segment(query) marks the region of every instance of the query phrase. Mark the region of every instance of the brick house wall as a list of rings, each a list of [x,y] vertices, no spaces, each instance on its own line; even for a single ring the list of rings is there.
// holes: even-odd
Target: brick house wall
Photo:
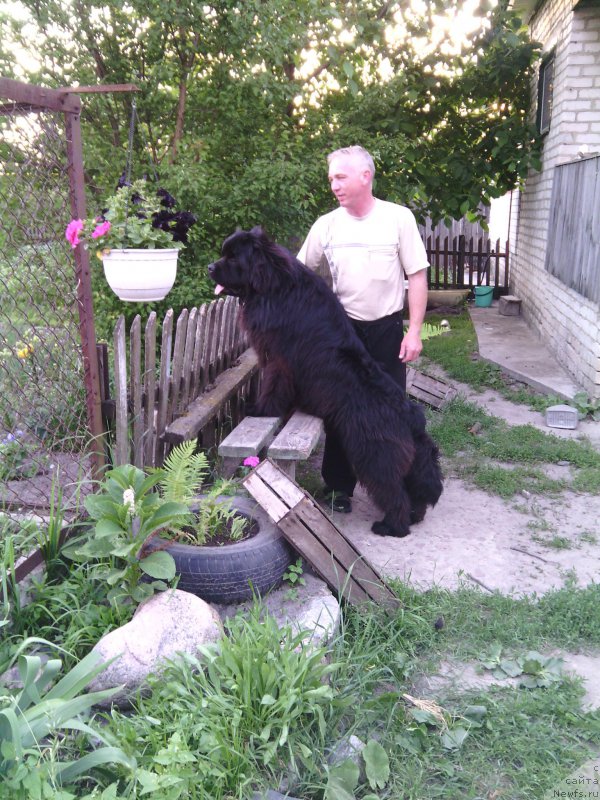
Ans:
[[[560,362],[591,397],[600,397],[600,307],[567,286],[545,269],[546,247],[554,172],[557,166],[600,152],[600,7],[566,0],[545,0],[528,20],[532,39],[542,42],[544,55],[555,51],[552,110],[550,128],[544,139],[541,171],[530,173],[521,192],[513,195],[513,218],[516,222],[511,231],[511,291],[522,299],[523,314]],[[537,106],[537,79],[533,88],[533,115]]]

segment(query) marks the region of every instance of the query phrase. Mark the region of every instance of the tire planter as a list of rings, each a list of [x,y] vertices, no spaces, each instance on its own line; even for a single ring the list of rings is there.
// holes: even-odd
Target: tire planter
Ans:
[[[286,541],[278,527],[272,522],[260,506],[248,498],[234,497],[231,503],[233,509],[259,524],[259,533],[246,540],[220,546],[201,545],[197,546],[177,542],[163,547],[164,541],[156,538],[150,542],[151,549],[165,549],[174,559],[179,580],[177,588],[194,594],[207,602],[225,604],[236,603],[252,599],[254,593],[262,595],[279,586],[287,569],[294,559],[294,551]]]

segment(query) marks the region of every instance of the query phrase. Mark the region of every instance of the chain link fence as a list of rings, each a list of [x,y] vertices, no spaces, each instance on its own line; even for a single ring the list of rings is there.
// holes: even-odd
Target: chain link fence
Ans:
[[[65,115],[59,111],[41,110],[27,103],[7,102],[0,97],[0,512],[7,514],[34,510],[42,514],[59,491],[67,508],[79,502],[78,486],[89,474],[89,465],[85,450],[90,438],[79,325],[77,285],[73,255],[63,233],[70,218],[70,188]]]

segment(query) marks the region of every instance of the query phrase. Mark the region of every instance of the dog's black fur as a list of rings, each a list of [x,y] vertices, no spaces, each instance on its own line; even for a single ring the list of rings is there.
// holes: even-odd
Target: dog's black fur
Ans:
[[[427,506],[435,505],[443,490],[437,448],[425,429],[425,418],[421,407],[407,399],[400,389],[370,356],[355,332],[340,302],[324,281],[284,249],[268,239],[259,227],[248,231],[238,231],[224,241],[221,258],[208,267],[211,278],[228,293],[239,297],[242,305],[242,319],[263,370],[261,392],[252,413],[261,416],[281,416],[295,408],[323,419],[327,429],[337,434],[359,481],[386,516],[371,528],[380,535],[406,536],[410,525],[423,519]]]

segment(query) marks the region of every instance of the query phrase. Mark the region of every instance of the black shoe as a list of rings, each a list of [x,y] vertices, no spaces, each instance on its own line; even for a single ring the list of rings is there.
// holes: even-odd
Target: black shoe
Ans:
[[[324,497],[328,507],[337,512],[347,514],[352,512],[352,505],[350,497],[345,492],[339,491],[328,491]]]

